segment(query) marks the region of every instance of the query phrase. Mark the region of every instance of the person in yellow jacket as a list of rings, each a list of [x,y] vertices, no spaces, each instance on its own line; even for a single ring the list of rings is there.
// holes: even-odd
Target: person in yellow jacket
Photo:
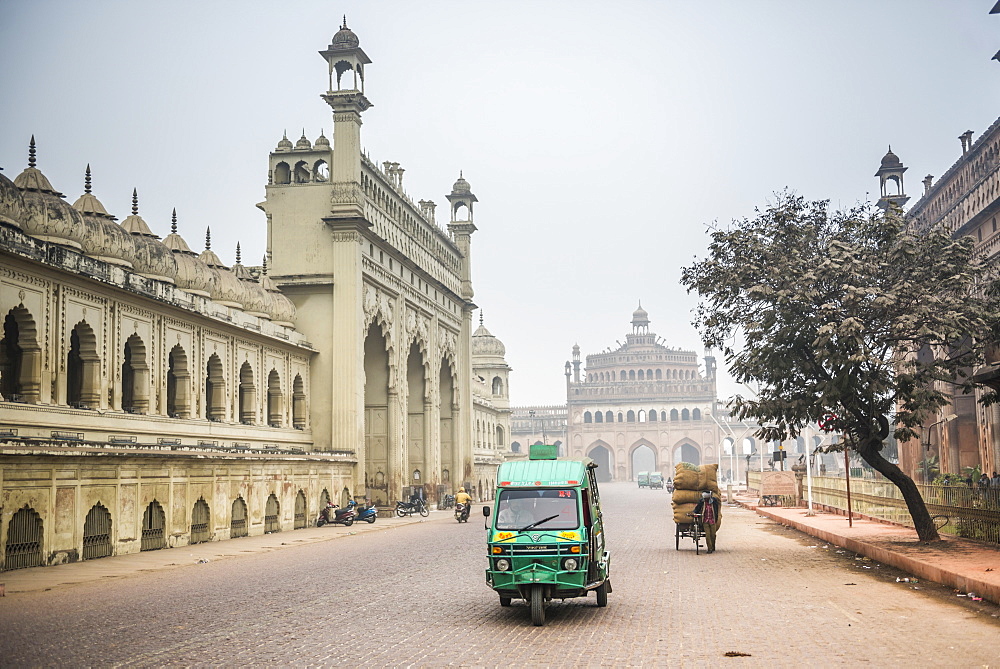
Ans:
[[[466,492],[464,487],[460,487],[458,492],[455,497],[456,504],[468,504],[472,502],[472,497]]]
[[[467,521],[470,513],[471,507],[472,497],[466,492],[464,487],[461,487],[455,497],[456,507],[456,517],[460,522]]]

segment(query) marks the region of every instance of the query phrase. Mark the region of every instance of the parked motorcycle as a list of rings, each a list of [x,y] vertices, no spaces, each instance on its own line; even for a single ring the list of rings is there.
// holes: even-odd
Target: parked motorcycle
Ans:
[[[458,522],[468,522],[470,511],[471,504],[466,504],[458,503],[455,507],[455,511],[454,513],[455,517]]]
[[[415,512],[424,517],[429,516],[429,510],[423,500],[419,498],[416,498],[410,502],[397,501],[396,505],[395,512],[398,517],[412,516]]]
[[[369,505],[360,505],[356,507],[357,516],[354,521],[365,521],[371,524],[375,522],[377,517],[377,508],[373,505]]]
[[[454,507],[455,503],[455,496],[450,494],[445,494],[439,506],[440,509],[448,509]]]
[[[317,527],[322,527],[327,524],[342,524],[346,526],[351,526],[357,517],[356,504],[352,500],[347,506],[342,508],[337,505],[330,503],[322,510],[319,517],[316,522]]]

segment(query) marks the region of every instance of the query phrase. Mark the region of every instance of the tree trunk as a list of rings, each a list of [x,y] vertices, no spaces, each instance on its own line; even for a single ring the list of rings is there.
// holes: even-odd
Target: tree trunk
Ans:
[[[913,480],[908,476],[896,465],[883,458],[880,452],[874,448],[857,450],[862,458],[877,471],[883,475],[899,489],[906,503],[919,539],[927,542],[940,540],[940,537],[917,487]]]

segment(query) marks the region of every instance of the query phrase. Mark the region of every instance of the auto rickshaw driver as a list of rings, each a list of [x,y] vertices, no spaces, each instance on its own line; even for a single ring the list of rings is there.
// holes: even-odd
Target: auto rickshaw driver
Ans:
[[[506,502],[501,508],[498,515],[498,521],[499,525],[509,528],[516,527],[523,527],[535,522],[534,513],[534,501],[529,498],[517,497],[504,502]]]

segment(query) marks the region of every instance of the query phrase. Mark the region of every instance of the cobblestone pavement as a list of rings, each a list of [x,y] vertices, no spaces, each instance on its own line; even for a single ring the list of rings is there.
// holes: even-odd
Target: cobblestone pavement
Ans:
[[[966,604],[930,594],[931,586],[896,583],[885,567],[855,558],[742,509],[725,507],[717,553],[696,555],[690,540],[675,551],[668,493],[622,484],[607,484],[603,490],[614,585],[607,609],[596,608],[594,597],[556,602],[548,609],[546,627],[533,627],[523,602],[504,609],[484,582],[485,554],[481,515],[460,526],[448,518],[215,561],[44,591],[16,594],[0,599],[0,666],[173,666],[254,664],[368,666],[771,666],[1000,666],[1000,624],[995,606]]]

